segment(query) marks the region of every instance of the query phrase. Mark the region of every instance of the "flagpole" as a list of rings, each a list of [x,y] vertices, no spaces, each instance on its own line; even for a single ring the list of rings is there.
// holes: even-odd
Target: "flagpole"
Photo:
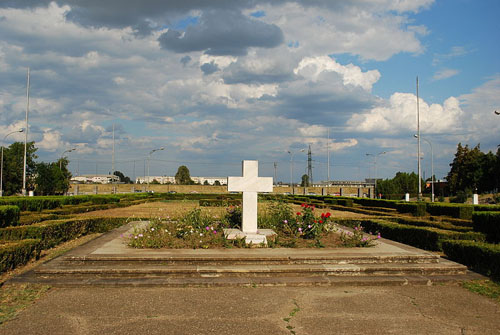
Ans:
[[[27,99],[25,127],[25,136],[24,151],[24,155],[23,176],[23,180],[22,195],[26,197],[26,177],[27,155],[27,142],[29,130],[28,124],[29,106],[29,100],[30,78],[30,69],[28,66],[27,73],[27,84],[26,95]]]

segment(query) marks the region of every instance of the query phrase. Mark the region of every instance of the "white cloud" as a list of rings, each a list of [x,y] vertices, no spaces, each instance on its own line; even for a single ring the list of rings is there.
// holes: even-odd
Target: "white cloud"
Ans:
[[[435,80],[440,80],[449,78],[454,76],[461,72],[455,69],[443,69],[438,71],[434,74],[434,75],[432,79]]]
[[[417,117],[416,95],[407,93],[394,93],[386,103],[382,106],[376,107],[365,113],[359,113],[355,114],[348,120],[347,124],[352,131],[371,132],[382,132],[392,134],[397,134],[403,131],[416,131]],[[419,99],[420,121],[420,129],[427,133],[435,133],[450,132],[458,129],[461,125],[461,118],[463,115],[459,100],[453,96],[444,101],[443,105],[437,104],[428,105],[423,99]]]
[[[68,145],[67,143],[63,143],[61,140],[61,133],[52,129],[48,128],[44,128],[46,129],[43,129],[43,139],[35,144],[38,147],[48,151],[53,152],[57,150],[64,145]]]
[[[374,83],[376,83],[380,77],[380,73],[376,70],[373,70],[364,72],[357,66],[350,64],[344,66],[338,63],[328,56],[321,56],[317,57],[307,57],[301,60],[298,66],[294,69],[294,73],[302,76],[312,81],[317,81],[320,74],[327,72],[334,72],[339,74],[342,76],[344,85],[361,86],[365,91],[370,91]]]

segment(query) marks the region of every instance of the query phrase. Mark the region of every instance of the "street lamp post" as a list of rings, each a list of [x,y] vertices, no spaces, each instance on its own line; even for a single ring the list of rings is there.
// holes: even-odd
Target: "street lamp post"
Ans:
[[[164,150],[164,147],[162,147],[153,150],[149,152],[148,158],[147,173],[148,171],[147,182],[147,190],[149,190],[149,186],[150,172],[150,160],[151,156],[154,152]]]
[[[377,154],[374,154],[366,153],[366,156],[374,156],[375,158],[375,177],[374,192],[376,193],[377,189],[377,160],[378,156],[385,154],[386,154],[386,151],[384,151]],[[377,196],[375,193],[375,197],[377,197]]]
[[[434,178],[433,159],[433,147],[431,141],[423,137],[420,138],[425,141],[430,145],[431,151],[431,202],[434,202],[435,198],[434,187],[434,182],[435,182]],[[415,134],[414,137],[418,137],[419,136]]]
[[[3,154],[4,148],[2,144],[1,149],[1,155],[0,174],[0,197],[4,196],[3,195]],[[19,133],[24,132],[24,128],[21,128],[21,129],[9,133],[4,136],[2,143],[3,143],[8,136],[15,133]]]
[[[290,186],[292,190],[292,194],[294,194],[293,181],[293,158],[296,153],[291,151],[287,151],[289,152],[287,153],[291,155],[290,162]],[[301,149],[300,152],[304,152],[305,150],[306,149]]]
[[[67,153],[71,152],[76,150],[76,148],[73,148],[69,149],[65,151],[61,154],[60,163],[60,170],[62,170],[62,161],[64,157],[64,154]]]

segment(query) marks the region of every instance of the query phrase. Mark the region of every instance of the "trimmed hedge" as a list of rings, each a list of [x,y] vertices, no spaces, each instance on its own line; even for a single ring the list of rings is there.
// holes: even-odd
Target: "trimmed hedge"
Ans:
[[[26,226],[18,226],[14,227],[0,228],[0,240],[7,240],[40,239],[41,248],[46,249],[54,246],[62,242],[67,241],[92,232],[105,232],[113,228],[120,226],[125,223],[127,219],[123,218],[74,218],[73,219],[46,221]]]
[[[53,209],[61,207],[64,205],[74,205],[89,202],[93,204],[98,204],[115,203],[120,201],[119,197],[112,195],[84,195],[80,196],[48,196],[26,197],[11,197],[0,199],[0,205],[13,205],[18,207],[22,211],[41,211],[47,209]]]
[[[367,232],[373,233],[380,232],[382,237],[427,250],[440,251],[441,247],[442,241],[447,240],[467,240],[484,241],[484,235],[476,232],[459,232],[427,227],[420,227],[395,223],[383,220],[353,220],[359,222],[360,222]]]
[[[481,243],[470,241],[452,241],[448,240],[442,242],[442,248],[446,255],[452,260],[468,266],[471,270],[499,279],[500,277],[500,244],[495,244]]]
[[[0,206],[0,228],[4,227],[17,225],[19,223],[20,213],[19,207],[10,205],[6,205],[8,206]]]
[[[359,204],[363,206],[380,207],[384,207],[397,209],[396,205],[402,201],[396,200],[375,199],[367,198],[353,198],[354,202],[354,203]]]
[[[474,210],[475,212],[484,211],[493,211],[500,212],[500,205],[474,205]]]
[[[10,242],[0,242],[0,273],[13,269],[18,266],[26,264],[28,261],[34,257],[39,258],[41,250],[40,245],[40,239],[27,239],[22,241]]]
[[[410,213],[415,216],[424,216],[427,214],[426,207],[427,209],[426,203],[420,202],[406,202],[404,203],[400,203],[396,204],[396,208],[399,213]]]
[[[472,227],[457,226],[447,222],[436,221],[432,221],[419,219],[413,219],[406,217],[393,217],[386,220],[395,221],[400,224],[410,225],[412,226],[429,227],[441,229],[445,230],[449,230],[461,232],[468,232],[473,231]]]
[[[353,207],[354,202],[353,199],[345,198],[340,198],[326,197],[323,199],[324,203],[329,204],[337,205],[347,207]]]
[[[496,243],[500,243],[500,212],[478,212],[473,214],[472,220],[473,222],[473,226],[475,231],[484,233],[488,242]]]
[[[461,219],[471,219],[474,208],[472,205],[455,204],[441,203],[427,203],[427,211],[432,215],[441,216],[443,215]]]
[[[228,199],[224,200],[214,199],[200,199],[199,202],[199,206],[210,207],[216,207],[235,206],[239,206],[241,205],[241,201],[237,199]]]

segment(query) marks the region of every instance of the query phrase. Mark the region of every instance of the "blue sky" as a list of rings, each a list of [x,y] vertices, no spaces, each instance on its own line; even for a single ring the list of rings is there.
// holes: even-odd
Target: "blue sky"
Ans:
[[[294,156],[295,181],[306,171],[306,154],[299,152],[310,144],[313,152],[315,180],[325,180],[327,175],[327,145],[330,152],[330,175],[337,180],[357,180],[376,176],[390,179],[399,171],[416,171],[416,109],[415,80],[418,75],[422,136],[433,142],[436,177],[445,178],[459,142],[473,146],[480,143],[483,151],[494,150],[500,141],[500,118],[492,113],[500,108],[499,14],[500,2],[491,0],[422,0],[334,1],[268,0],[203,2],[193,1],[144,2],[137,0],[101,2],[69,0],[45,1],[0,1],[0,138],[24,125],[26,68],[31,67],[30,140],[37,142],[39,161],[55,161],[67,148],[78,148],[69,155],[72,174],[106,173],[111,171],[112,123],[116,129],[116,169],[132,177],[144,175],[144,162],[151,150],[164,146],[166,150],[154,153],[151,163],[151,175],[174,175],[179,165],[187,165],[193,175],[227,176],[239,174],[242,159],[259,159],[261,175],[274,176],[273,162],[278,162],[278,180],[289,182],[290,151],[298,153]],[[430,149],[423,142],[423,172],[430,177]],[[368,155],[386,151],[376,162]],[[10,135],[4,145],[23,138]]]

